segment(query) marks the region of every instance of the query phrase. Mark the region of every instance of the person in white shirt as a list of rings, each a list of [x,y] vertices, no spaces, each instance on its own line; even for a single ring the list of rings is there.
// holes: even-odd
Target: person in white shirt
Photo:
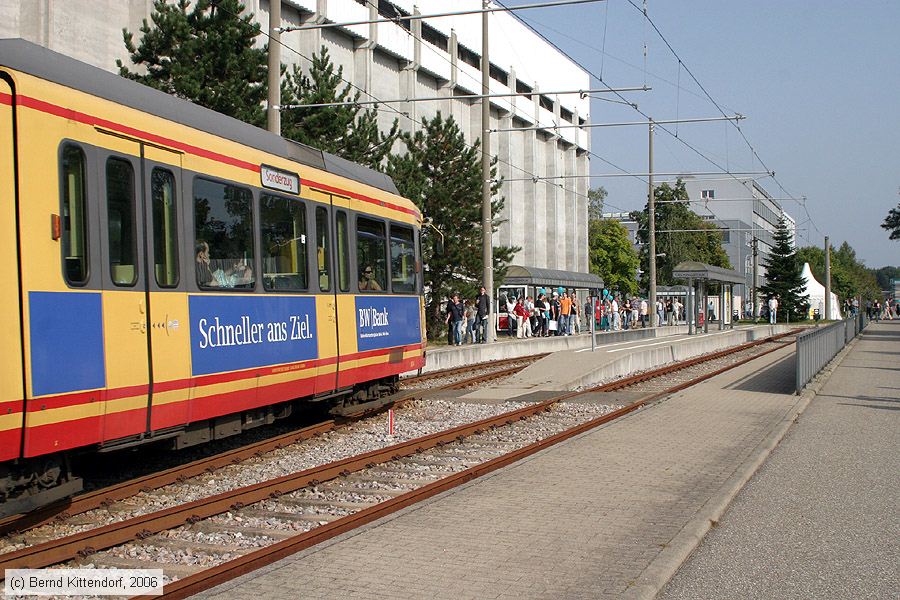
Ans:
[[[612,317],[612,327],[614,331],[619,331],[621,327],[621,319],[619,311],[619,305],[615,296],[612,301],[611,309]]]
[[[778,300],[773,296],[768,300],[769,316],[769,320],[770,324],[776,324],[776,316],[778,305]]]

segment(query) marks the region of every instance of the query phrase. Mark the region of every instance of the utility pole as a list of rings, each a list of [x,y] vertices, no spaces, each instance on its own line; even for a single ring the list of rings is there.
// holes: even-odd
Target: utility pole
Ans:
[[[758,264],[758,238],[753,235],[752,242],[752,275],[751,298],[751,308],[754,322],[756,322],[758,312],[757,301]]]
[[[659,326],[656,306],[656,299],[657,295],[656,284],[656,239],[655,216],[655,204],[653,180],[653,137],[654,125],[651,118],[649,125],[648,155],[648,200],[649,234],[649,304],[648,308],[653,316],[651,318],[651,323],[655,326]]]
[[[269,24],[268,69],[267,130],[280,136],[281,132],[280,105],[280,68],[281,44],[280,40],[281,32],[281,0],[270,0]]]
[[[820,317],[824,320],[830,319],[831,309],[831,273],[830,250],[830,244],[829,237],[825,235],[825,299],[824,304],[825,310],[825,314]]]
[[[485,339],[489,342],[494,341],[495,327],[493,320],[495,301],[493,275],[491,185],[490,170],[490,101],[488,96],[490,83],[490,68],[488,48],[488,12],[484,11],[482,15],[482,52],[481,63],[482,85],[482,94],[486,96],[482,99],[481,116],[482,133],[481,137],[482,149],[482,220],[483,238],[482,242],[483,260],[483,284],[487,292],[493,298],[489,304],[488,317],[489,328]],[[483,0],[483,8],[488,9],[489,0]]]

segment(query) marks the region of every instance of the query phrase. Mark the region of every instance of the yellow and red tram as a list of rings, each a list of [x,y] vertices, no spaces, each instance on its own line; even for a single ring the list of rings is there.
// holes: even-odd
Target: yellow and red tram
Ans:
[[[67,468],[70,452],[97,452],[163,440],[178,448],[233,434],[289,414],[301,401],[366,402],[395,387],[399,373],[420,368],[425,361],[420,246],[421,213],[385,175],[296,143],[21,40],[0,41],[0,307],[0,515],[23,511],[76,490],[80,483]]]

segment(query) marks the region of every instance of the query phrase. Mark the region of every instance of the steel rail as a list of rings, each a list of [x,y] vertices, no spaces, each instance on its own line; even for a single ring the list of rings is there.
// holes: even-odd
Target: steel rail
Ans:
[[[24,532],[34,528],[103,507],[143,492],[157,489],[261,455],[333,430],[340,425],[370,416],[381,411],[366,411],[348,418],[328,420],[318,424],[185,464],[102,488],[51,504],[31,512],[0,519],[0,536]],[[479,367],[544,357],[547,353],[438,371],[413,378],[406,381],[421,381],[463,372]],[[497,372],[485,374],[442,386],[437,389],[460,389],[513,373],[525,367],[515,367]],[[405,397],[385,406],[380,410],[408,401],[412,397]]]
[[[624,416],[651,402],[670,395],[783,348],[775,347],[662,391],[651,394],[626,406],[524,447],[454,474],[386,501],[211,568],[167,584],[161,596],[139,596],[141,600],[161,599],[168,600],[179,600],[209,589],[330,539],[470,481],[586,431]],[[795,334],[799,329],[787,333],[748,343],[726,351],[715,353],[717,358]],[[613,382],[582,391],[569,393],[547,401],[551,403],[567,398],[591,392],[608,391],[621,388],[620,382]],[[672,372],[669,367],[662,367],[658,376]],[[635,376],[629,385],[640,383]],[[716,359],[706,355],[706,361]],[[699,364],[694,358],[689,363]]]
[[[550,409],[553,404],[585,393],[618,389],[645,379],[652,373],[659,376],[727,355],[792,334],[792,332],[756,341],[665,367],[624,380],[601,385],[587,390],[564,393],[549,400],[499,415],[432,434],[272,480],[247,486],[181,505],[43,543],[0,556],[0,571],[12,568],[40,568],[92,554],[97,551],[139,539],[231,510],[236,510],[253,503],[272,498],[380,463],[412,455],[483,431],[488,428],[521,420]],[[662,392],[652,394],[629,405],[629,412],[653,400],[689,386],[763,355],[762,353]],[[565,432],[549,439],[556,439]],[[765,353],[780,349],[774,348]]]

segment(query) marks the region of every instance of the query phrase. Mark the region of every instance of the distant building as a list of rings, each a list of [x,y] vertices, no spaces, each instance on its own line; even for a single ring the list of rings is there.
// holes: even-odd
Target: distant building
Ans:
[[[724,249],[734,270],[745,273],[746,284],[734,287],[735,307],[744,303],[749,299],[753,282],[753,238],[757,239],[759,271],[756,288],[766,283],[764,263],[774,244],[774,233],[781,215],[785,216],[789,228],[796,241],[796,221],[785,211],[780,203],[752,178],[742,177],[715,179],[701,179],[685,176],[683,180],[689,198],[691,210],[703,219],[718,227],[722,232]],[[617,219],[627,228],[629,237],[636,249],[641,250],[636,236],[638,225],[627,212],[605,213],[602,217]]]
[[[499,192],[506,198],[502,224],[493,239],[495,244],[521,247],[512,262],[523,266],[587,273],[587,202],[590,138],[589,129],[581,127],[554,129],[554,125],[586,125],[589,121],[589,98],[580,94],[554,95],[553,91],[590,89],[590,75],[510,13],[498,12],[490,14],[490,93],[528,92],[528,96],[491,98],[491,129],[542,127],[539,130],[491,133],[491,152],[499,157],[499,174],[505,181]],[[393,100],[481,94],[481,14],[432,19],[400,21],[282,33],[282,63],[309,68],[308,60],[324,44],[335,64],[343,67],[343,76],[364,92],[361,99]],[[142,19],[149,19],[154,3],[149,0],[28,0],[21,2],[3,2],[0,11],[0,37],[19,37],[115,73],[115,59],[129,62],[122,38],[122,28],[128,28],[139,42]],[[417,14],[432,14],[482,8],[482,0],[282,0],[282,20],[285,27],[323,22],[346,23]],[[444,117],[453,116],[470,144],[481,137],[480,100],[463,98],[390,104],[409,119],[383,105],[379,107],[379,125],[386,129],[399,115],[399,125],[407,131],[440,111]],[[265,0],[241,0],[265,32],[269,30],[269,2]],[[532,179],[536,177],[574,176],[570,179]],[[264,35],[256,40],[260,46],[268,42]]]

